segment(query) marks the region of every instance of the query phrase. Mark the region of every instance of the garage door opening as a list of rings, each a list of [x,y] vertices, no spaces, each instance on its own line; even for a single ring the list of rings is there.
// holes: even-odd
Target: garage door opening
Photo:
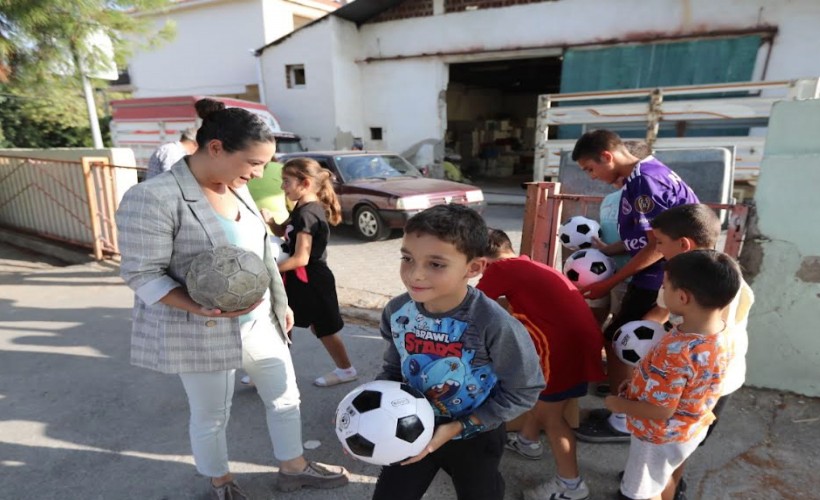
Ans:
[[[447,123],[445,160],[459,167],[466,177],[506,184],[515,184],[532,179],[537,105],[538,94],[558,93],[560,89],[562,57],[548,57],[451,64],[449,68],[449,81],[446,98],[447,106]],[[450,167],[445,164],[445,174]]]

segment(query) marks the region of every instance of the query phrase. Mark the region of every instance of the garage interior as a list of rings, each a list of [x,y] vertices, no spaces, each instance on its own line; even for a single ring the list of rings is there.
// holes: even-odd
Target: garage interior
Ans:
[[[501,184],[514,184],[532,179],[537,103],[537,95],[560,92],[562,56],[449,64],[449,83],[446,96],[447,112],[446,152],[445,160],[459,167],[464,175],[471,179],[483,179]]]

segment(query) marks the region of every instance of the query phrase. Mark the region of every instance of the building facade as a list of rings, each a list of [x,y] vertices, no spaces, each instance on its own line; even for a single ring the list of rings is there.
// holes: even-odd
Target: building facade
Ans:
[[[361,137],[367,149],[386,149],[402,153],[419,166],[442,161],[446,145],[464,158],[486,158],[512,149],[521,152],[518,159],[526,168],[526,151],[532,148],[538,94],[746,81],[791,79],[820,75],[820,60],[809,55],[820,51],[820,37],[814,28],[820,23],[820,4],[814,0],[796,0],[789,2],[717,0],[501,0],[398,0],[375,2],[358,0],[258,50],[267,105],[313,149],[339,149],[349,147],[353,137]],[[293,78],[294,70],[301,76],[298,82]]]
[[[261,98],[258,61],[252,54],[255,49],[281,37],[333,11],[341,4],[331,0],[178,0],[168,11],[140,13],[136,15],[151,17],[160,27],[169,21],[175,26],[175,37],[169,42],[160,44],[155,48],[135,53],[128,63],[130,82],[134,97],[159,97],[185,95],[214,95],[244,99],[259,102]]]

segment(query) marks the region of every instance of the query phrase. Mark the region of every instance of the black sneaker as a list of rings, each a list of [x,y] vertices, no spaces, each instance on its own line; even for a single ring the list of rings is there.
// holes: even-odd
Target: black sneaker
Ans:
[[[630,433],[621,432],[613,428],[607,419],[588,419],[580,424],[580,426],[575,431],[576,438],[581,441],[593,443],[628,443],[631,437]]]

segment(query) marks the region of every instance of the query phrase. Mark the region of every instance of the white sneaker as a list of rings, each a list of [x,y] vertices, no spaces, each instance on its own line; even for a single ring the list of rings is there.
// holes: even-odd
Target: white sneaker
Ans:
[[[507,441],[505,447],[516,452],[525,458],[533,460],[537,460],[541,458],[543,454],[543,446],[540,440],[534,443],[529,444],[525,444],[520,441],[517,432],[509,432],[507,435]]]
[[[240,382],[242,385],[251,386],[255,386],[254,382],[252,380],[249,375],[244,375],[246,376],[241,377]]]
[[[523,493],[524,500],[584,500],[589,498],[589,490],[583,479],[575,489],[570,489],[561,481],[557,477],[530,490],[525,490]]]

